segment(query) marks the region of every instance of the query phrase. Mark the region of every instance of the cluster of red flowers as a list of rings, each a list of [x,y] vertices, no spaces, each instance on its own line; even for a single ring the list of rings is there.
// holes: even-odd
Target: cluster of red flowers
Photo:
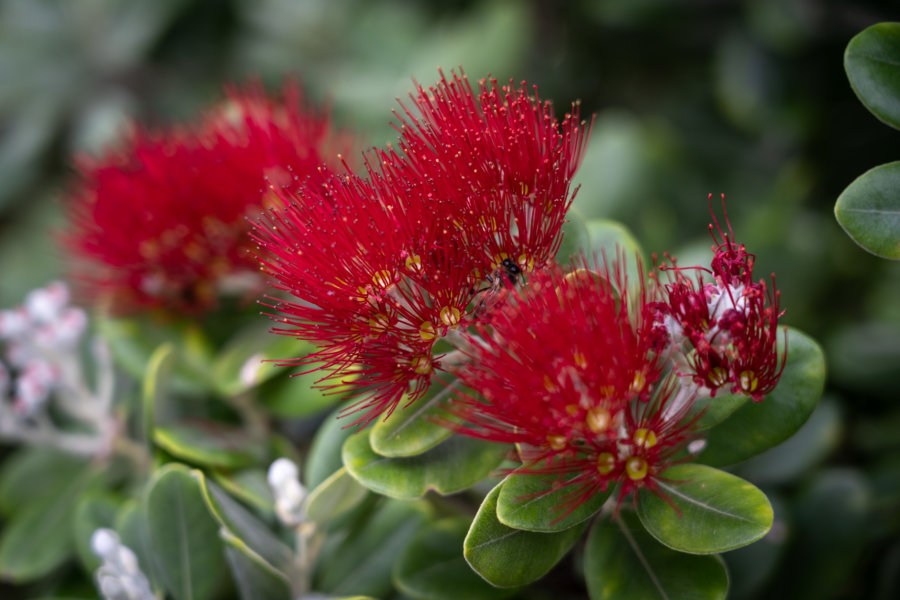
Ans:
[[[587,132],[576,107],[559,123],[549,102],[541,102],[526,84],[502,86],[495,80],[481,80],[476,93],[463,74],[455,74],[427,90],[419,86],[396,126],[400,135],[399,151],[392,148],[371,151],[366,160],[366,176],[330,175],[322,185],[310,185],[295,195],[283,194],[284,206],[272,209],[255,230],[265,269],[279,287],[298,300],[274,300],[281,324],[277,332],[313,340],[321,349],[309,357],[283,361],[326,370],[331,387],[364,397],[353,409],[364,411],[357,425],[391,412],[404,398],[411,403],[428,389],[433,373],[452,365],[456,354],[434,354],[434,347],[442,339],[458,343],[461,331],[486,315],[508,287],[554,258],[561,240],[561,227],[572,198],[570,181],[582,157]]]
[[[350,148],[348,137],[333,131],[327,115],[307,107],[297,84],[288,83],[279,101],[270,100],[259,85],[229,90],[227,102],[193,126],[134,131],[123,146],[99,158],[84,158],[78,162],[79,182],[70,195],[71,225],[63,240],[72,257],[72,274],[79,294],[98,302],[106,298],[117,312],[162,308],[176,314],[197,314],[215,307],[222,293],[255,297],[263,286],[251,249],[248,218],[260,214],[268,185],[292,189],[342,148]]]

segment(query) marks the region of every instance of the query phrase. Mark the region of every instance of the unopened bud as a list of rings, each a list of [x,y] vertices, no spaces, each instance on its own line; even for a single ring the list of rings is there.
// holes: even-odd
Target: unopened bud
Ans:
[[[56,319],[63,308],[68,304],[69,298],[68,286],[61,282],[52,282],[43,288],[39,288],[30,292],[26,297],[24,304],[25,309],[33,321],[47,323]]]

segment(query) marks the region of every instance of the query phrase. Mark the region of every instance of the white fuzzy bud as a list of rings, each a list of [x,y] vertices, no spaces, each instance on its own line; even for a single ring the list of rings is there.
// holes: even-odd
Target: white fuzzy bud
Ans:
[[[95,531],[91,539],[91,546],[93,550],[104,562],[95,574],[98,588],[104,600],[153,600],[154,596],[147,579],[141,571],[135,554],[127,547],[122,545],[116,533],[109,529],[102,528]]]
[[[32,291],[25,297],[24,308],[33,321],[40,323],[48,323],[54,321],[69,301],[69,289],[63,282],[52,282],[46,286]]]
[[[286,458],[280,458],[273,462],[268,471],[268,481],[275,497],[275,512],[281,522],[289,526],[296,526],[304,523],[306,519],[305,510],[306,490],[299,481],[299,469],[293,462]]]

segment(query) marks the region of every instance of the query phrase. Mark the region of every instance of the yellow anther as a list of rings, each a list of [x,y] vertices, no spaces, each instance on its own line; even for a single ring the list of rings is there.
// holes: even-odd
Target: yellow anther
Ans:
[[[597,457],[597,469],[600,474],[606,475],[614,470],[616,462],[614,455],[609,452],[602,452]]]
[[[522,272],[527,273],[533,271],[534,267],[534,258],[530,257],[523,253],[518,258],[518,265]]]
[[[638,481],[644,479],[647,475],[649,471],[649,465],[645,459],[639,456],[633,456],[628,458],[626,462],[625,469],[627,476],[634,481]]]
[[[546,438],[552,450],[561,450],[565,448],[567,444],[568,440],[566,436],[560,435],[548,435]]]
[[[743,391],[752,393],[758,388],[759,380],[758,378],[752,370],[743,370],[739,376],[740,384]]]
[[[559,390],[558,386],[548,375],[544,375],[543,380],[544,387],[547,392],[553,393]]]
[[[636,446],[649,449],[656,445],[657,441],[657,436],[653,431],[645,428],[641,428],[634,431],[633,440]]]
[[[432,372],[432,365],[431,356],[427,355],[421,355],[414,358],[411,363],[413,369],[417,374],[426,375]]]
[[[575,404],[570,404],[565,407],[567,414],[574,417],[578,413],[579,409],[577,405]]]
[[[407,269],[412,271],[417,272],[421,271],[422,267],[422,263],[420,255],[412,254],[407,257],[405,261],[405,265]]]
[[[708,376],[708,380],[713,386],[717,387],[723,385],[727,380],[727,372],[725,368],[719,366],[711,369]]]
[[[430,321],[424,321],[420,326],[419,331],[419,335],[423,340],[428,341],[436,339],[437,335],[436,331],[433,325]]]
[[[580,351],[575,351],[573,354],[573,360],[576,366],[582,369],[586,368],[588,364],[586,356]]]
[[[447,306],[440,311],[440,319],[447,327],[453,327],[459,323],[461,316],[459,308]]]
[[[589,429],[594,433],[600,433],[607,430],[611,421],[611,416],[609,411],[603,408],[596,407],[589,410],[587,414],[586,421]]]
[[[388,330],[390,324],[390,320],[389,316],[383,313],[377,313],[369,318],[369,328],[375,333],[381,333]]]
[[[393,280],[390,272],[384,270],[376,272],[373,276],[373,282],[377,287],[382,288],[386,288],[392,284]]]
[[[641,393],[644,389],[646,385],[646,377],[644,371],[637,371],[634,376],[632,383],[629,389],[630,394],[637,394]]]
[[[503,265],[504,261],[510,258],[507,253],[501,253],[494,255],[493,259],[492,268],[495,270],[499,270]]]

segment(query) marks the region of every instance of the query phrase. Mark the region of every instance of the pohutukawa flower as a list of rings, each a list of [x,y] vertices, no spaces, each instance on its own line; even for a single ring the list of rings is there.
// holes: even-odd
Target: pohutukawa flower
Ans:
[[[765,280],[753,281],[754,255],[747,252],[744,245],[736,242],[726,212],[725,217],[726,230],[722,229],[710,206],[714,222],[710,226],[714,255],[709,269],[664,267],[673,277],[665,287],[667,301],[655,304],[660,334],[672,354],[680,361],[683,374],[692,378],[696,384],[713,396],[720,389],[749,396],[757,402],[774,389],[784,368],[786,355],[779,360],[777,353],[778,320],[783,313],[779,308],[780,293],[776,290],[773,275],[769,286]],[[689,270],[697,271],[696,279],[692,279],[685,274]],[[712,281],[706,282],[703,276],[704,272],[712,276]]]
[[[328,176],[322,185],[305,187],[295,194],[281,193],[282,203],[256,224],[262,266],[279,288],[296,299],[275,301],[272,306],[281,313],[275,332],[310,339],[321,349],[311,356],[284,360],[283,365],[315,365],[327,372],[319,384],[364,397],[353,409],[365,411],[354,423],[362,425],[392,410],[404,399],[411,403],[426,391],[434,374],[456,358],[433,354],[437,341],[459,342],[461,330],[488,316],[508,286],[520,283],[526,274],[545,265],[558,251],[565,213],[571,201],[570,181],[581,159],[586,135],[585,124],[578,121],[577,106],[560,124],[553,116],[550,104],[528,96],[524,83],[520,90],[483,82],[477,95],[462,76],[453,75],[426,93],[420,86],[412,101],[420,116],[408,109],[398,126],[401,152],[392,148],[371,151],[366,160],[366,177]]]
[[[621,260],[610,265],[603,261],[596,266],[585,263],[568,275],[558,268],[532,277],[527,288],[519,293],[478,330],[483,339],[471,344],[471,360],[457,370],[458,377],[479,396],[461,396],[448,410],[465,422],[455,428],[466,435],[494,441],[519,444],[526,451],[520,473],[558,473],[570,489],[563,516],[598,491],[619,483],[619,503],[633,490],[645,487],[655,491],[659,474],[672,463],[674,454],[689,441],[687,433],[692,396],[683,399],[673,411],[671,401],[679,391],[677,379],[666,376],[667,364],[654,353],[654,322],[645,316],[645,308],[652,299],[643,285],[630,293]]]
[[[306,105],[296,83],[287,83],[280,100],[269,99],[258,85],[242,90],[230,89],[228,101],[194,126],[152,130],[136,129],[122,146],[100,158],[83,158],[78,163],[80,179],[70,195],[71,224],[62,241],[73,256],[72,271],[81,293],[95,298],[111,297],[113,310],[120,312],[158,308],[178,313],[196,314],[215,307],[221,294],[248,296],[260,291],[262,281],[252,256],[247,218],[261,213],[269,186],[294,189],[326,162],[342,147],[350,147],[346,137],[333,131],[328,115]]]

